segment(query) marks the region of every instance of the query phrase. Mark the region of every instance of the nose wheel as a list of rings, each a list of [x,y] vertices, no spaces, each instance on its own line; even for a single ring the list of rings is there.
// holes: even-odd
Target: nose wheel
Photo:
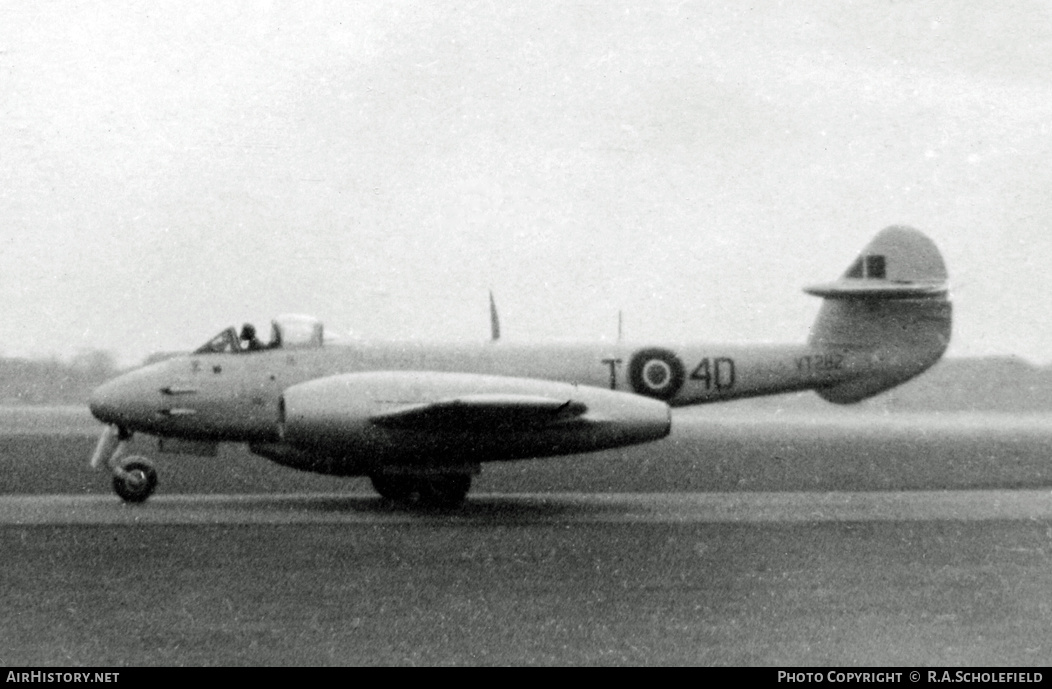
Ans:
[[[133,456],[122,459],[114,468],[113,486],[115,491],[126,503],[142,503],[153,493],[157,485],[157,473],[151,462],[144,457],[138,456]]]

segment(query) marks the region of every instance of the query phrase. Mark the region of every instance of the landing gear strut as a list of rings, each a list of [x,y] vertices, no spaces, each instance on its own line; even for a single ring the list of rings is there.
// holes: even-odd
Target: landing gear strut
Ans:
[[[370,476],[374,489],[383,497],[396,502],[407,502],[427,507],[453,508],[462,504],[471,486],[471,475],[467,474],[403,475],[394,475],[377,473]]]

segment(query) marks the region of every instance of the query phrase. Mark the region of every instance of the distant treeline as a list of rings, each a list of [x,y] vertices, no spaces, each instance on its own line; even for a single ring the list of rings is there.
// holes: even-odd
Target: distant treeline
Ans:
[[[1021,359],[1010,356],[943,360],[929,371],[906,384],[852,407],[885,412],[904,411],[971,411],[1052,412],[1052,368],[1032,365]],[[91,350],[81,353],[69,360],[43,359],[0,358],[0,405],[84,405],[97,385],[123,372],[109,352]],[[733,406],[743,410],[756,409],[807,410],[830,406],[812,392],[737,401]],[[171,354],[158,354],[147,361],[166,359]]]
[[[113,355],[103,351],[92,350],[79,353],[68,361],[55,358],[44,359],[0,358],[0,405],[77,405],[86,404],[92,389],[121,372]]]
[[[1015,357],[984,357],[964,359],[946,359],[918,378],[885,394],[882,404],[891,411],[901,408],[909,410],[960,411],[996,411],[1037,412],[1052,411],[1052,366],[1037,366]]]
[[[1052,366],[1036,366],[1016,357],[945,358],[922,375],[894,389],[854,405],[845,405],[846,409],[886,412],[1010,412],[1015,413],[1052,412]],[[798,410],[818,409],[831,406],[812,391],[759,399],[733,403],[744,408]]]

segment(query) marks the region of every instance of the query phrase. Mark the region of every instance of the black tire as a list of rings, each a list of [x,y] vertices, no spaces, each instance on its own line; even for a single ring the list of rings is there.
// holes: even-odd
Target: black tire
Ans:
[[[417,479],[411,476],[397,475],[371,474],[370,480],[375,490],[384,498],[395,501],[407,501],[418,490]]]
[[[442,474],[431,476],[397,475],[378,474],[370,475],[370,480],[375,490],[385,499],[412,504],[422,507],[443,508],[454,508],[460,506],[464,501],[471,485],[471,476],[467,474]]]
[[[156,469],[145,459],[133,459],[120,463],[121,473],[114,476],[113,481],[114,490],[126,503],[141,503],[147,500],[155,490],[158,482]]]
[[[469,474],[443,474],[420,479],[419,501],[421,505],[429,507],[448,508],[454,508],[462,505],[470,489],[472,478]]]

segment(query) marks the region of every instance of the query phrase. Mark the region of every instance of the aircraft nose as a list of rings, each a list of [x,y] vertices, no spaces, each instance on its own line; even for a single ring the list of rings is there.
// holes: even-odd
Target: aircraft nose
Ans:
[[[100,421],[107,423],[113,423],[116,409],[113,380],[98,387],[91,393],[88,404],[91,413]]]
[[[128,402],[126,392],[126,386],[120,378],[103,384],[94,390],[89,399],[89,408],[92,414],[100,421],[110,424],[120,424],[127,410]]]

